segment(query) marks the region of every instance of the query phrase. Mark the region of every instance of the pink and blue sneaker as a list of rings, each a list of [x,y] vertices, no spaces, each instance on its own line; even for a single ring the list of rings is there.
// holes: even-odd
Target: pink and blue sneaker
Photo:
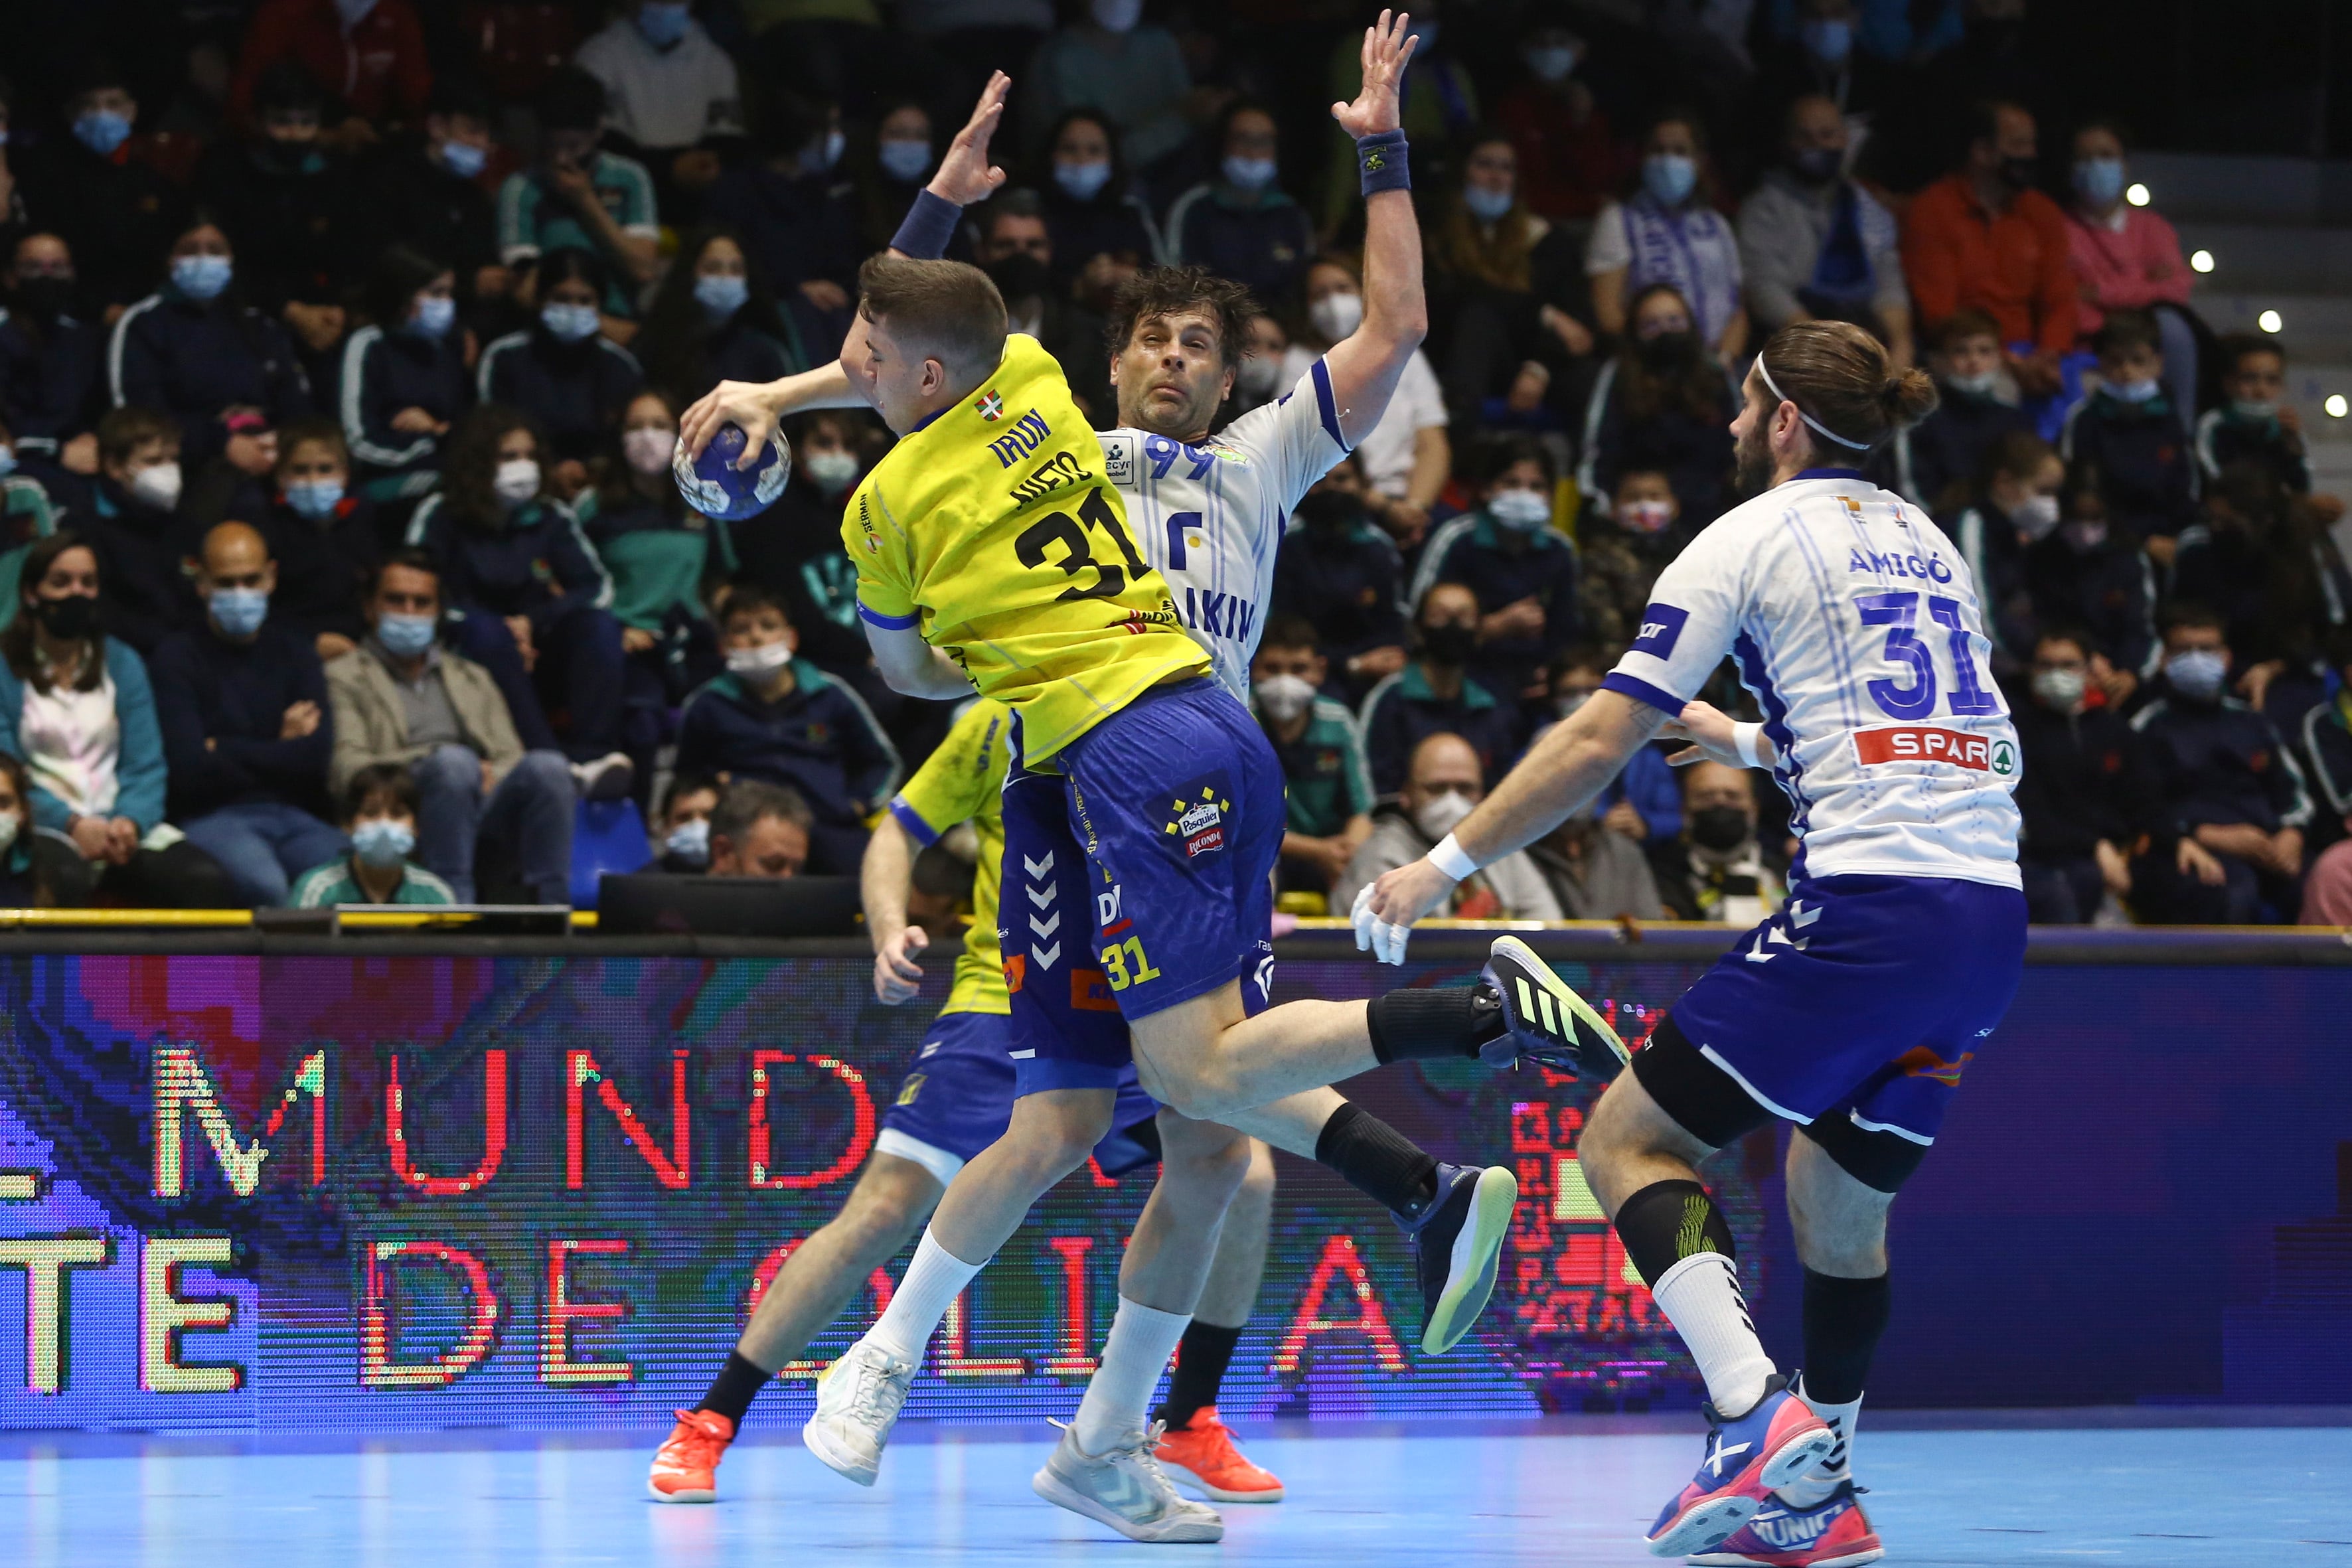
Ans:
[[[1772,1490],[1795,1482],[1831,1453],[1835,1445],[1835,1433],[1788,1388],[1786,1379],[1776,1374],[1767,1381],[1765,1395],[1742,1416],[1726,1421],[1711,1405],[1702,1407],[1711,1422],[1706,1458],[1692,1481],[1664,1508],[1645,1538],[1652,1554],[1675,1558],[1717,1549],[1766,1507]]]
[[[1687,1561],[1703,1568],[1857,1568],[1884,1557],[1883,1544],[1866,1519],[1851,1481],[1845,1481],[1818,1504],[1800,1510],[1775,1497],[1716,1549],[1691,1556]]]

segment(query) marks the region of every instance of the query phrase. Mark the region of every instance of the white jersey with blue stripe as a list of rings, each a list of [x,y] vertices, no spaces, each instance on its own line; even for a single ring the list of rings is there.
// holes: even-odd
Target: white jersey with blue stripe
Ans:
[[[1347,453],[1325,361],[1318,358],[1284,397],[1251,411],[1198,446],[1128,426],[1100,434],[1108,480],[1122,492],[1130,533],[1168,583],[1179,616],[1213,658],[1217,678],[1242,701],[1248,702],[1250,665],[1263,628],[1278,549],[1290,508]]]
[[[1968,563],[1922,511],[1850,469],[1809,471],[1730,510],[1703,531],[1657,580],[1637,638],[1604,684],[1672,715],[1698,692],[1727,654],[1759,702],[1778,756],[1774,776],[1793,804],[1801,876],[1864,874],[1948,878],[2017,887],[2019,745],[2004,699],[1988,673],[1986,620]]]

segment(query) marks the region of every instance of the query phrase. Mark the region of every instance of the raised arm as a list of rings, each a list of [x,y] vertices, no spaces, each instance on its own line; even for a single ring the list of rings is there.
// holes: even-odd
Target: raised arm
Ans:
[[[1415,47],[1407,14],[1383,11],[1377,24],[1366,29],[1362,50],[1362,89],[1354,102],[1332,104],[1331,115],[1357,142],[1359,168],[1366,195],[1366,238],[1363,268],[1364,315],[1359,328],[1324,356],[1344,438],[1352,447],[1377,426],[1407,363],[1427,332],[1427,311],[1423,279],[1423,247],[1412,203],[1399,110],[1403,73]]]
[[[908,696],[944,700],[958,700],[971,695],[974,689],[968,675],[949,655],[927,643],[916,626],[887,626],[877,623],[869,613],[864,618],[866,634],[877,668],[890,689]]]

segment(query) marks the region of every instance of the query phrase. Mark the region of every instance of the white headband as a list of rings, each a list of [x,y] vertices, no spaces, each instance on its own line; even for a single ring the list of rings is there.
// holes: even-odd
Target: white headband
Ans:
[[[1796,407],[1802,422],[1822,437],[1853,450],[1866,452],[1870,449],[1872,443],[1854,441],[1832,432],[1811,416],[1777,386],[1760,353],[1755,363],[1758,372],[1777,400],[1790,403]]]

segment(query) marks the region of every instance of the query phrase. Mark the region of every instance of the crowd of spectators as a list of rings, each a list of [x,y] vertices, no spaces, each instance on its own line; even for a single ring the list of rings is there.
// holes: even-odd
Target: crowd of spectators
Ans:
[[[836,529],[842,500],[890,439],[863,413],[800,420],[791,486],[767,514],[723,526],[687,510],[667,477],[680,409],[723,378],[769,379],[832,357],[849,326],[858,263],[883,244],[992,68],[1016,81],[998,157],[1015,176],[957,236],[1104,428],[1118,422],[1101,331],[1113,293],[1142,267],[1193,263],[1247,283],[1260,304],[1229,413],[1277,398],[1363,317],[1354,163],[1323,106],[1353,92],[1358,16],[1314,5],[1244,16],[1152,0],[255,0],[92,10],[155,13],[135,60],[60,16],[11,52],[0,102],[0,882],[48,901],[206,905],[568,898],[579,802],[636,798],[662,869],[855,872],[869,822],[950,715],[887,690],[867,660]],[[2024,0],[1818,0],[1653,7],[1585,0],[1431,0],[1403,93],[1433,324],[1380,426],[1298,505],[1279,552],[1254,700],[1292,783],[1283,884],[1296,909],[1322,909],[1442,837],[1541,730],[1591,698],[1679,548],[1736,500],[1728,423],[1756,348],[1791,321],[1856,321],[1937,379],[1941,406],[1865,468],[1938,525],[1972,567],[2021,742],[2025,875],[2037,920],[2352,921],[2352,574],[2339,501],[2315,493],[2279,339],[2219,339],[2197,316],[2174,230],[2130,189],[2124,129],[2073,121],[2020,37]],[[1781,897],[1791,849],[1785,805],[1760,776],[1644,754],[1591,811],[1458,890],[1458,915],[1750,921]]]

